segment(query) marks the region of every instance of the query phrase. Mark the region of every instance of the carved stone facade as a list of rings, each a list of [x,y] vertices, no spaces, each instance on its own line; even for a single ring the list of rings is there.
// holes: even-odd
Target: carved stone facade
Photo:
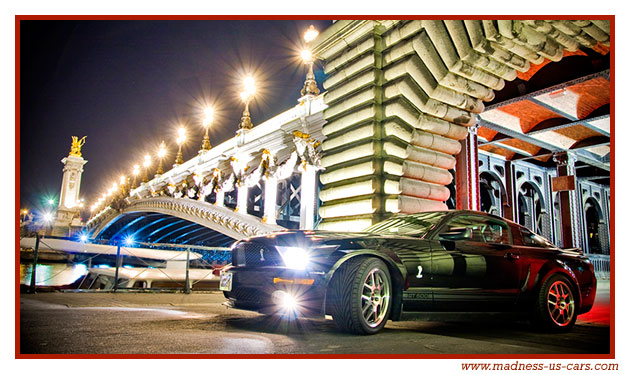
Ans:
[[[506,81],[513,81],[519,72],[527,72],[532,64],[541,64],[544,60],[559,61],[566,50],[574,51],[581,47],[597,48],[609,45],[609,30],[607,21],[479,20],[381,20],[340,20],[323,32],[312,42],[314,55],[324,61],[327,78],[323,85],[326,90],[325,101],[328,107],[324,112],[325,120],[322,164],[327,168],[320,176],[323,185],[320,229],[360,230],[393,213],[409,213],[447,208],[448,188],[453,178],[450,172],[461,149],[460,141],[469,138],[467,129],[475,124],[477,115],[484,110],[484,104],[495,97],[494,91],[503,89]],[[474,197],[474,183],[471,191],[462,192]],[[467,204],[474,209],[476,204]]]

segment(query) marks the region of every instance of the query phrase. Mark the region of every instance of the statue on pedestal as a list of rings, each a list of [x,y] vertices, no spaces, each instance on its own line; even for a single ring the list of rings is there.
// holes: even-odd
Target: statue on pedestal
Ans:
[[[69,156],[74,156],[81,157],[81,147],[85,144],[85,140],[87,136],[84,136],[79,140],[77,136],[72,136],[72,141],[71,150],[69,154]]]

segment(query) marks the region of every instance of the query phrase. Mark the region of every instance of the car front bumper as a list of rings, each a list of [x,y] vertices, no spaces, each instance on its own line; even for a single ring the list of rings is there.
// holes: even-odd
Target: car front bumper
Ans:
[[[231,290],[223,290],[224,294],[227,299],[226,306],[235,308],[255,311],[265,314],[289,314],[302,317],[323,317],[325,313],[324,306],[326,282],[324,273],[287,269],[283,267],[230,267],[222,271],[221,277],[231,275]]]

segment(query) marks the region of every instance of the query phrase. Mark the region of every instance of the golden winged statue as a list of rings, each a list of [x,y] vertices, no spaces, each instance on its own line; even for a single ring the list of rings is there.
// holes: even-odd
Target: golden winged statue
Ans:
[[[81,157],[81,147],[85,144],[85,140],[87,136],[84,136],[79,140],[77,136],[72,136],[72,141],[71,150],[69,156],[74,156]]]

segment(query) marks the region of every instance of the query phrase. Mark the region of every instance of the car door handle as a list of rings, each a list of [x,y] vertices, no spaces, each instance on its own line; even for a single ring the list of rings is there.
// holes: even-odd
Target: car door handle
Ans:
[[[519,255],[515,253],[506,253],[504,257],[511,261],[515,261],[520,259],[520,255]]]

